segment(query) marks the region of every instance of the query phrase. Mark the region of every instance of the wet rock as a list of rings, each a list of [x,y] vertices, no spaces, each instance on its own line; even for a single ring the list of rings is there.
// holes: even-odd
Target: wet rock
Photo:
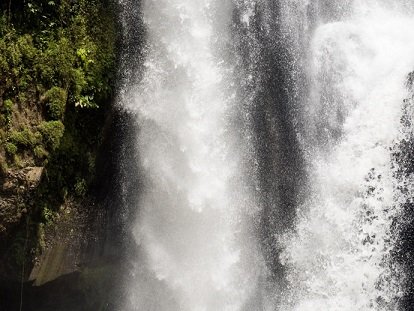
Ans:
[[[4,181],[2,187],[2,192],[9,193],[14,193],[17,187],[17,183],[16,185],[17,180],[12,179],[8,179]]]
[[[25,181],[27,185],[31,188],[38,186],[41,180],[41,178],[43,174],[44,168],[42,167],[29,167],[24,169],[25,177]]]
[[[9,170],[4,174],[0,180],[0,237],[4,234],[11,228],[20,222],[22,218],[27,214],[27,204],[30,199],[34,189],[40,184],[44,169],[43,167],[27,167],[25,168],[16,170]]]

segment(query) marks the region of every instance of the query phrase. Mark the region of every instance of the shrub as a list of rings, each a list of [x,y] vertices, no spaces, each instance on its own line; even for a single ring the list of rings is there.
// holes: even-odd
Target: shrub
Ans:
[[[82,179],[77,179],[76,183],[74,187],[75,192],[77,196],[84,197],[86,195],[87,191],[87,184],[85,180],[86,179],[80,178]]]
[[[67,97],[67,92],[63,89],[59,87],[53,87],[45,93],[45,98],[47,102],[48,113],[51,119],[56,120],[58,120],[62,118],[64,114],[65,110],[66,103]]]
[[[75,104],[75,107],[86,108],[99,108],[99,107],[93,100],[93,96],[91,96],[85,95],[87,96],[79,96]]]
[[[32,35],[26,34],[21,36],[17,39],[17,43],[16,45],[21,54],[22,60],[22,62],[26,64],[24,65],[31,66],[32,62],[35,58],[38,52],[33,43]]]
[[[38,127],[39,130],[42,135],[44,143],[52,150],[54,150],[59,146],[60,142],[61,139],[64,133],[64,126],[62,122],[60,121],[48,121],[50,122],[43,121]]]
[[[41,141],[39,141],[39,136],[32,132],[28,129],[27,128],[21,131],[16,131],[14,130],[10,132],[9,137],[9,142],[10,142],[18,146],[27,147],[32,147]]]
[[[8,142],[5,144],[5,148],[6,152],[10,155],[12,155],[16,154],[17,150],[17,146],[10,142]]]
[[[72,68],[74,67],[75,53],[73,45],[67,37],[62,36],[56,41],[50,41],[47,48],[41,55],[38,60],[37,67],[39,73],[43,80],[47,84],[65,86],[69,85],[72,77]]]
[[[72,84],[71,88],[72,90],[73,96],[75,100],[80,96],[81,96],[82,91],[87,87],[88,83],[86,80],[84,71],[80,68],[77,68],[72,70]]]
[[[36,158],[41,159],[47,158],[49,154],[48,153],[43,147],[39,145],[34,148],[34,156],[35,154]]]

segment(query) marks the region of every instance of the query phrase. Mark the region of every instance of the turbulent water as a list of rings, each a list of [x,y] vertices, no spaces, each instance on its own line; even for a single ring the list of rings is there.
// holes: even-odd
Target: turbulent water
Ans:
[[[129,204],[137,213],[132,230],[138,250],[134,253],[126,287],[124,310],[250,310],[401,310],[406,308],[410,289],[409,252],[405,249],[409,239],[411,196],[412,79],[410,72],[414,70],[414,6],[411,1],[235,0],[145,0],[141,3],[121,1],[125,38],[131,38],[123,57],[124,84],[119,97],[120,105],[134,116],[138,128],[135,139],[136,162],[123,165],[138,167],[142,184]]]

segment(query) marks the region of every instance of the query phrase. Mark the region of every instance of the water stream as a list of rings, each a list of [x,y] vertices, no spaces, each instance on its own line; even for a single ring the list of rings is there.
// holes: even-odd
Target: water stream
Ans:
[[[400,310],[408,272],[394,258],[402,225],[402,203],[409,201],[411,189],[405,188],[411,177],[397,172],[403,163],[394,156],[401,153],[401,141],[406,141],[412,127],[400,121],[409,117],[410,91],[407,87],[407,77],[414,68],[414,5],[411,1],[237,0],[144,0],[139,5],[140,16],[125,19],[127,33],[134,29],[130,22],[144,25],[145,43],[135,58],[129,50],[122,63],[139,63],[127,77],[119,98],[120,105],[134,116],[139,130],[135,138],[137,163],[127,163],[139,168],[144,185],[132,206],[137,212],[132,229],[138,251],[127,280],[128,292],[124,310],[181,310],[185,311],[256,310]],[[121,1],[126,13],[132,2]]]

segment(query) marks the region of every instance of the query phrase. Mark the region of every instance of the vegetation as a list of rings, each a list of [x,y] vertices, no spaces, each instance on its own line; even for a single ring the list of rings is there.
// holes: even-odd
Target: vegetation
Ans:
[[[49,116],[52,120],[58,120],[62,119],[65,111],[67,98],[67,92],[63,89],[59,87],[54,86],[49,90],[45,93],[45,98],[47,102],[47,104]]]
[[[7,127],[9,126],[11,122],[11,118],[13,106],[13,102],[9,99],[8,99],[3,102],[3,107],[2,112],[3,120],[2,120],[5,126]]]
[[[60,121],[44,121],[38,126],[39,130],[42,135],[44,144],[49,150],[55,150],[59,147],[60,143],[60,141],[64,133],[64,126],[62,122]]]
[[[110,0],[15,0],[0,2],[0,177],[11,171],[30,166],[45,166],[43,177],[32,198],[33,204],[27,214],[29,218],[27,222],[22,217],[21,230],[27,231],[25,223],[30,223],[31,237],[37,237],[37,245],[43,247],[44,226],[53,220],[61,205],[68,196],[80,198],[86,196],[94,177],[96,151],[100,145],[103,124],[112,96],[116,55],[116,33],[115,4]],[[12,245],[17,257],[21,257],[23,239],[16,238]]]

